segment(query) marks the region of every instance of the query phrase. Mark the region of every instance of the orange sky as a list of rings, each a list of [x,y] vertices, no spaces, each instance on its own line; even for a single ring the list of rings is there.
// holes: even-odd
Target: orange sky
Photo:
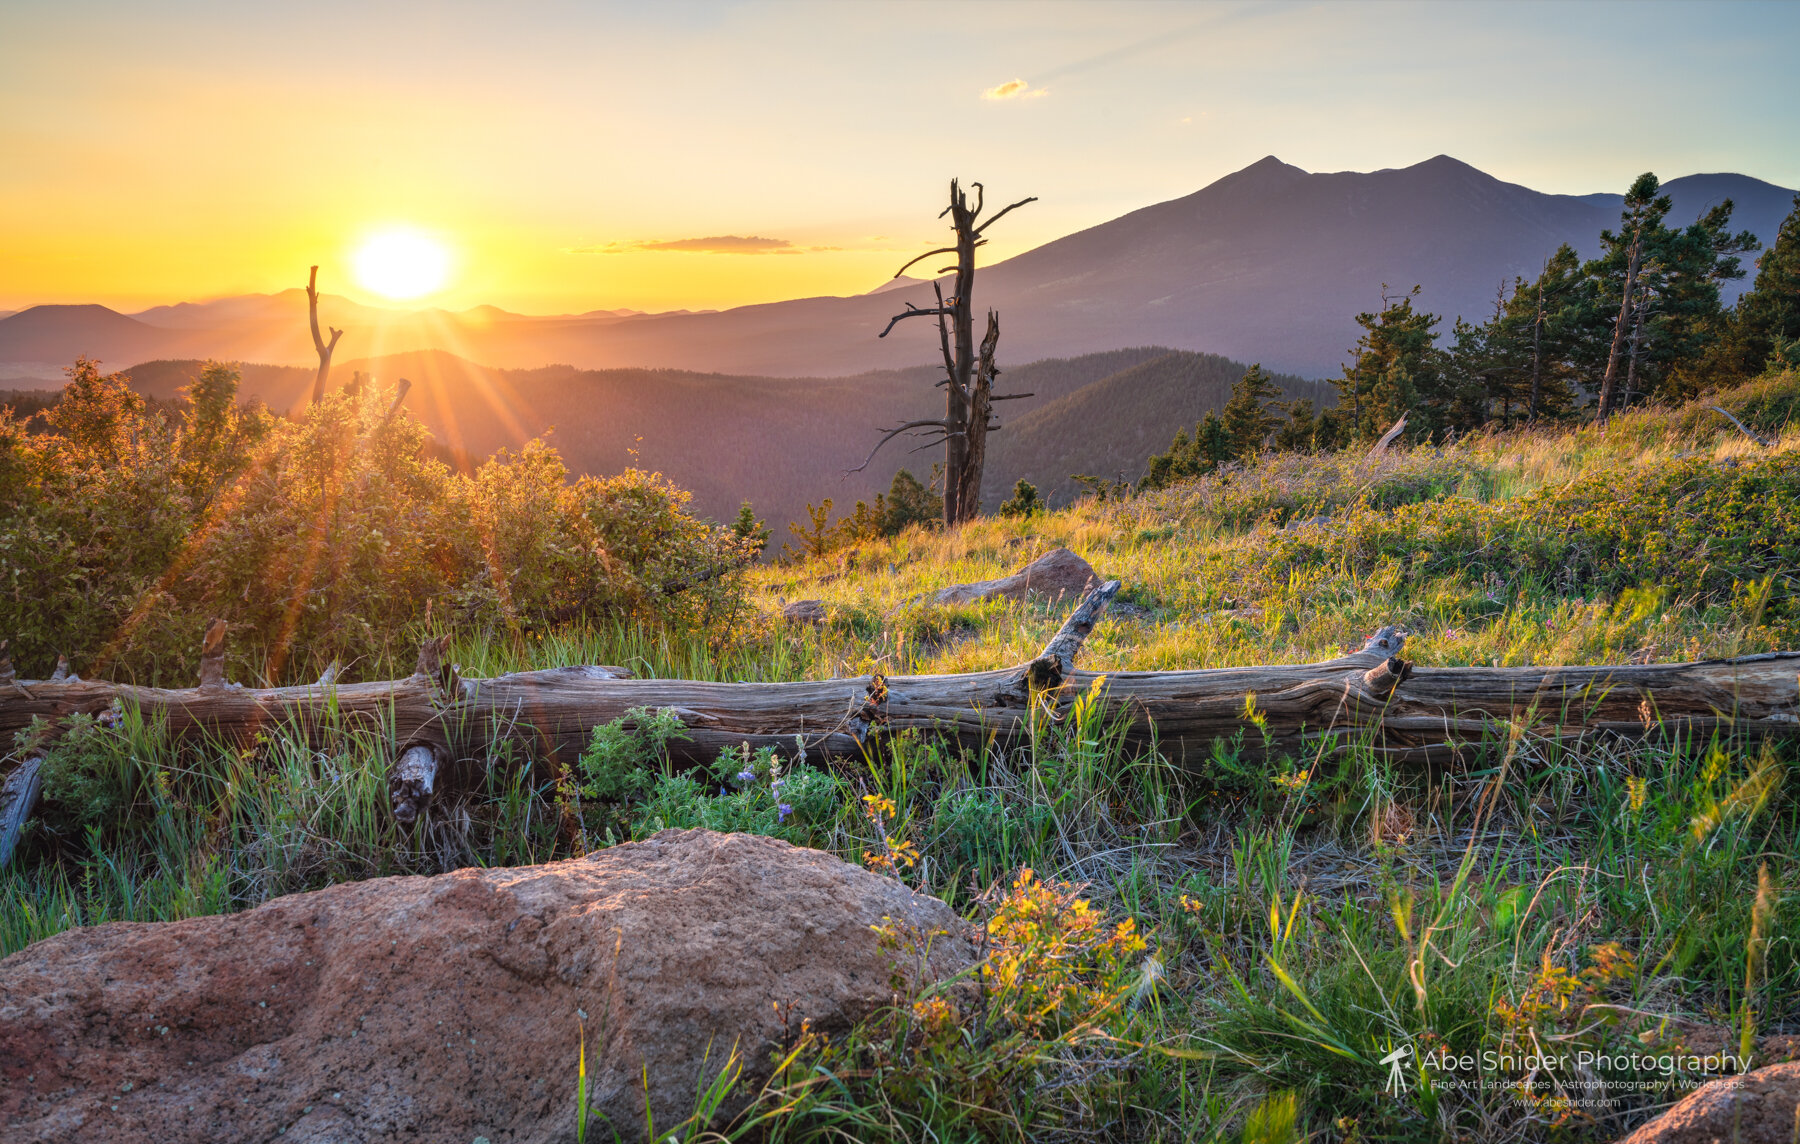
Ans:
[[[453,257],[449,283],[422,303],[458,308],[485,302],[530,313],[714,307],[872,288],[942,232],[934,218],[949,174],[984,179],[997,197],[1041,197],[994,231],[990,260],[1197,187],[1270,153],[1313,171],[1401,166],[1447,151],[1501,177],[1555,192],[1619,191],[1639,171],[1736,170],[1790,186],[1800,182],[1800,119],[1788,110],[1800,6],[1129,4],[306,5],[302,7],[11,3],[0,14],[0,305],[98,301],[121,309],[299,286],[315,261],[325,290],[380,302],[351,278],[351,255],[368,235],[395,223],[439,235]],[[724,236],[776,239],[782,252],[748,253],[645,248]],[[1622,121],[1610,92],[1625,73],[1654,74]]]

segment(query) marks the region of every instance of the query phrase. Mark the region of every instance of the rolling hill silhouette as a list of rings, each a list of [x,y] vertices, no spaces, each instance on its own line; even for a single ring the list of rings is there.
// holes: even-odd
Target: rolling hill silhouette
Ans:
[[[424,351],[334,365],[333,385],[347,383],[358,370],[390,383],[403,376],[414,382],[405,403],[449,452],[477,460],[545,433],[575,473],[611,474],[631,465],[663,472],[694,494],[694,508],[716,519],[729,519],[748,498],[786,540],[785,522],[804,519],[804,506],[833,497],[839,514],[885,490],[898,468],[926,474],[939,451],[909,455],[904,440],[893,442],[864,473],[844,474],[864,460],[877,438],[877,427],[928,414],[942,402],[936,368],[924,367],[832,378],[777,378],[638,369],[578,370],[564,365],[528,370],[492,370],[442,351]],[[1031,363],[1005,371],[1002,388],[1035,396],[1003,405],[984,491],[989,508],[1005,497],[1021,475],[1038,483],[1060,503],[1078,488],[1071,473],[1125,470],[1135,479],[1150,454],[1166,449],[1175,428],[1222,406],[1244,365],[1211,355],[1141,347]],[[240,395],[288,410],[307,401],[315,371],[305,367],[255,365],[243,367]],[[130,368],[135,387],[150,396],[170,399],[192,380],[201,362],[165,359]],[[1296,396],[1319,397],[1320,384],[1280,377]]]
[[[1309,173],[1269,157],[1182,198],[1147,207],[983,269],[974,304],[1001,310],[1003,361],[1022,362],[1143,344],[1210,352],[1309,377],[1333,374],[1356,337],[1355,313],[1378,307],[1383,283],[1400,290],[1423,284],[1423,305],[1447,318],[1486,315],[1499,284],[1535,272],[1561,241],[1592,254],[1601,228],[1617,224],[1619,195],[1547,195],[1494,177],[1443,155],[1409,167],[1364,173]],[[935,333],[919,323],[876,337],[901,302],[929,298],[929,283],[901,283],[861,297],[799,299],[708,313],[641,314],[614,312],[535,318],[484,307],[460,313],[382,311],[328,296],[321,306],[323,320],[348,330],[339,354],[371,357],[432,347],[495,367],[528,368],[559,361],[580,368],[670,368],[737,375],[830,377],[927,364],[936,356]],[[0,376],[16,375],[86,354],[112,362],[197,357],[303,364],[312,358],[301,293],[293,292],[158,308],[130,317],[99,307],[35,307],[0,320]],[[1770,241],[1795,192],[1737,174],[1700,174],[1665,183],[1682,224],[1728,194],[1738,206],[1735,223]]]

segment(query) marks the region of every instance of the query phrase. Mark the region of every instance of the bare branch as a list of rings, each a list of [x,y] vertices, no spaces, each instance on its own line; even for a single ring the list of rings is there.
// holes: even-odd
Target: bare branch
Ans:
[[[976,229],[975,234],[979,236],[989,226],[998,221],[1008,213],[1017,208],[1038,200],[1033,196],[1012,204],[1006,207]]]
[[[977,203],[974,209],[970,213],[970,217],[971,221],[979,217],[983,209],[985,200],[985,189],[983,184],[979,182],[971,184],[977,192]]]
[[[1382,454],[1388,447],[1405,429],[1407,419],[1404,413],[1400,418],[1377,442],[1369,452],[1368,459],[1372,459]]]
[[[956,247],[945,247],[926,252],[911,260],[894,273],[893,279],[897,279],[902,276],[907,269],[921,261],[938,254],[956,252]]]
[[[885,338],[898,321],[917,316],[952,314],[952,310],[941,307],[929,309],[922,309],[908,303],[909,310],[891,318],[889,324],[878,337]]]
[[[951,431],[947,421],[940,419],[932,419],[907,422],[885,433],[861,465],[844,471],[843,476],[863,471],[883,446],[889,441],[900,434],[919,428],[936,427],[942,429],[948,436]]]
[[[1716,405],[1709,405],[1709,409],[1722,415],[1741,431],[1745,436],[1758,445],[1765,448],[1773,447],[1774,442],[1751,429],[1731,413]]]

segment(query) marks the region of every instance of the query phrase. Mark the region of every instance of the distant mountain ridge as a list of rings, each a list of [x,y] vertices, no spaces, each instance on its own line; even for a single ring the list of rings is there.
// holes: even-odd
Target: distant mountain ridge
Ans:
[[[1308,377],[1333,375],[1356,336],[1355,313],[1379,307],[1383,283],[1396,291],[1423,285],[1423,305],[1446,319],[1485,316],[1500,285],[1533,274],[1562,241],[1591,255],[1602,227],[1617,226],[1620,195],[1549,195],[1496,178],[1441,154],[1413,166],[1369,172],[1309,173],[1270,156],[1182,198],[1155,204],[986,267],[977,278],[975,305],[1002,313],[1002,362],[1075,356],[1121,346],[1154,344],[1221,355]],[[483,307],[460,313],[378,311],[328,297],[322,319],[347,330],[339,355],[373,356],[435,347],[496,367],[527,368],[559,361],[579,368],[666,368],[770,376],[834,376],[928,364],[937,356],[934,332],[917,323],[877,336],[902,303],[930,299],[929,282],[900,282],[860,296],[796,299],[708,313],[639,314],[611,312],[536,318]],[[163,357],[204,357],[303,364],[312,358],[301,293],[154,308],[132,318],[100,307],[35,307],[0,320],[0,377],[12,363],[66,363],[82,353],[116,363]],[[1769,241],[1793,203],[1794,191],[1738,174],[1697,174],[1666,182],[1680,224],[1728,195],[1738,205],[1733,224]]]

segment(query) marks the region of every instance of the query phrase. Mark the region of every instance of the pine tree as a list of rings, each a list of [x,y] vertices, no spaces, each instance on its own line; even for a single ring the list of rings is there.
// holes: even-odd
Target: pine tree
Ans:
[[[1232,395],[1222,411],[1221,418],[1231,458],[1248,457],[1261,449],[1265,441],[1281,424],[1285,406],[1280,400],[1282,392],[1259,364],[1254,364],[1233,387]]]
[[[1776,348],[1800,338],[1800,195],[1796,196],[1792,212],[1785,218],[1772,245],[1759,257],[1754,285],[1737,303],[1732,347],[1735,367],[1746,375],[1762,372]]]
[[[943,511],[942,498],[934,494],[908,470],[902,469],[895,473],[885,498],[881,529],[883,535],[896,535],[911,523],[929,526],[940,522]]]
[[[1417,286],[1396,300],[1383,293],[1384,310],[1359,314],[1356,319],[1365,332],[1352,351],[1353,363],[1345,368],[1343,378],[1333,380],[1342,395],[1330,416],[1341,423],[1345,440],[1374,439],[1402,415],[1409,415],[1408,436],[1417,439],[1427,436],[1448,422],[1443,383],[1443,353],[1436,347],[1438,316],[1414,308],[1413,302],[1422,289]]]
[[[806,508],[810,527],[804,527],[797,522],[790,522],[788,526],[791,533],[801,541],[801,547],[795,555],[806,557],[815,557],[827,554],[834,546],[833,531],[828,524],[833,504],[832,498],[827,498],[817,507],[809,503]],[[789,547],[784,544],[784,552]]]
[[[1319,440],[1319,427],[1323,419],[1316,414],[1313,401],[1307,397],[1292,402],[1288,420],[1277,429],[1275,443],[1279,449],[1286,451],[1315,452],[1323,447]]]
[[[756,517],[750,501],[746,500],[741,503],[739,514],[730,527],[737,539],[745,543],[754,555],[760,556],[766,549],[771,536],[771,530],[764,526],[764,522]]]
[[[1728,319],[1719,300],[1722,283],[1745,276],[1738,256],[1758,248],[1756,237],[1748,231],[1732,233],[1729,226],[1734,204],[1727,198],[1685,228],[1673,229],[1664,224],[1672,201],[1658,192],[1660,185],[1654,173],[1640,176],[1627,193],[1619,232],[1602,231],[1602,254],[1583,269],[1595,283],[1597,306],[1608,321],[1604,369],[1599,371],[1599,419],[1603,421],[1636,396],[1688,396],[1704,382],[1699,373],[1708,353],[1728,332]]]
[[[1233,441],[1223,421],[1218,415],[1209,413],[1197,428],[1195,439],[1195,447],[1198,463],[1204,466],[1200,471],[1205,472],[1215,470],[1219,465],[1233,457]]]
[[[1025,518],[1042,511],[1044,507],[1039,498],[1038,489],[1021,477],[1016,483],[1012,497],[1000,505],[999,514],[1008,517]]]

